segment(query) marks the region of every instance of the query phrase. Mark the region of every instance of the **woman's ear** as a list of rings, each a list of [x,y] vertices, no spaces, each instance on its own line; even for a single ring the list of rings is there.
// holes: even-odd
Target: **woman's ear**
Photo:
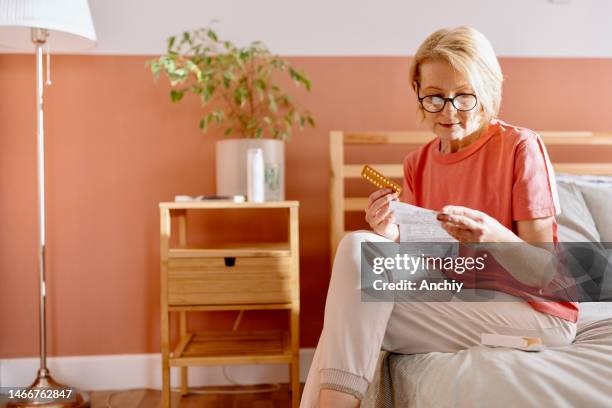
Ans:
[[[416,92],[418,97],[418,93],[417,91],[418,87],[418,83],[415,81],[412,82],[412,87],[415,92],[415,94]]]
[[[475,120],[479,121],[479,127],[482,131],[483,130],[487,127],[488,124],[491,119],[490,115],[485,111],[484,107],[481,106],[477,114]]]
[[[418,123],[419,125],[423,123],[424,122],[426,118],[424,109],[422,107],[418,102],[417,105],[417,112],[416,112],[419,117],[419,121]]]
[[[489,114],[486,111],[484,107],[481,103],[480,105],[479,114],[479,119],[483,125],[489,122],[491,118]]]

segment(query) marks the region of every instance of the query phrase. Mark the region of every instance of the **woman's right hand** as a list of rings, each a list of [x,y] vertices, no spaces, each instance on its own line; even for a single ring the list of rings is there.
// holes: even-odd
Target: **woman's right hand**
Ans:
[[[368,201],[368,205],[365,210],[366,214],[365,219],[368,223],[374,232],[390,240],[395,241],[399,240],[399,229],[398,225],[394,223],[394,217],[389,207],[389,202],[398,200],[398,195],[391,189],[382,189],[376,191],[369,196]]]

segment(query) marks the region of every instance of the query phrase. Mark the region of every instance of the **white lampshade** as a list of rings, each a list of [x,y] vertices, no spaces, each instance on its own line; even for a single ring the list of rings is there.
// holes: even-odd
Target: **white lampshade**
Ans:
[[[0,0],[0,45],[25,50],[33,50],[33,45],[31,39],[31,27],[49,30],[50,34],[47,41],[52,51],[74,51],[91,47],[96,44],[96,35],[89,7],[87,0]]]

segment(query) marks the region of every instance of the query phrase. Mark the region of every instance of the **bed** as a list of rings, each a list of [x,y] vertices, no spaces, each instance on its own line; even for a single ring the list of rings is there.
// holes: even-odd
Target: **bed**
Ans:
[[[402,355],[381,351],[375,376],[361,407],[489,407],[493,406],[560,407],[612,407],[612,302],[582,302],[576,338],[571,346],[551,348],[535,353],[503,348],[474,347],[455,353],[432,353],[413,355]],[[569,242],[601,242],[601,251],[612,262],[612,234],[612,162],[572,163],[553,163],[556,171],[562,214],[558,217],[560,241]],[[330,196],[331,254],[343,235],[351,230],[350,213],[362,214],[368,199],[352,192],[363,164],[358,159],[371,156],[355,154],[356,148],[371,151],[374,145],[398,150],[395,145],[419,146],[431,138],[430,134],[419,132],[351,132],[335,131],[330,134],[331,173]],[[574,147],[599,146],[612,152],[612,135],[587,132],[539,132],[548,148],[570,149]],[[390,177],[402,180],[402,165],[369,163]],[[612,274],[607,274],[599,284],[612,291]]]

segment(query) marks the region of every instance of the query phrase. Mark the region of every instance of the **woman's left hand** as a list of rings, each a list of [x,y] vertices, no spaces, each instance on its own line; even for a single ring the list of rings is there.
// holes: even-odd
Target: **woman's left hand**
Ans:
[[[492,217],[483,212],[465,207],[448,205],[444,207],[437,217],[443,227],[451,236],[459,241],[466,242],[513,242],[519,239],[515,234]]]

